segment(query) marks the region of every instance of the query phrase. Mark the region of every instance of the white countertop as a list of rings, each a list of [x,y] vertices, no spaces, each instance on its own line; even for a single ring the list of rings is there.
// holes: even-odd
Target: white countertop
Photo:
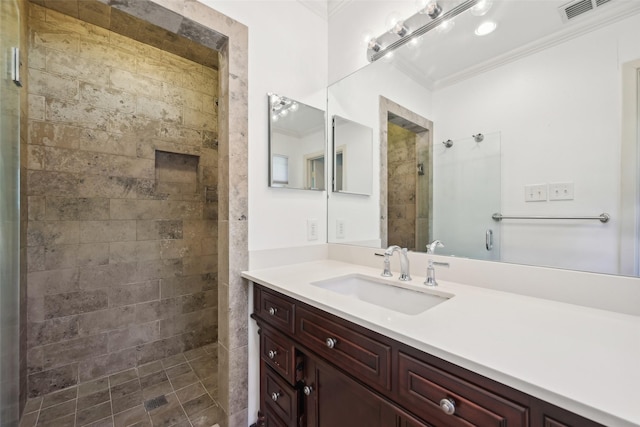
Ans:
[[[407,315],[386,309],[309,284],[316,281],[356,273],[380,279],[380,270],[368,267],[331,260],[323,260],[280,267],[244,272],[243,277],[301,301],[504,384],[608,426],[640,426],[640,317],[589,308],[439,280],[438,291],[456,296],[418,315]],[[424,291],[424,277],[414,276],[408,287]],[[395,271],[391,282],[396,283],[398,275]]]

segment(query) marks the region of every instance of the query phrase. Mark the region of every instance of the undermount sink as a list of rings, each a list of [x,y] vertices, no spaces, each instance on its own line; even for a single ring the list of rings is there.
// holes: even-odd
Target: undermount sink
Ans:
[[[417,315],[449,299],[454,295],[429,290],[421,291],[405,288],[388,281],[357,274],[352,274],[310,283],[312,285],[345,295],[394,311],[410,315]]]

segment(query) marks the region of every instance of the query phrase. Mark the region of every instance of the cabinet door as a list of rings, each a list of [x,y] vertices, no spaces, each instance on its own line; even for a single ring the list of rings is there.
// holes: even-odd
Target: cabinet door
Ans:
[[[399,426],[399,419],[393,405],[363,386],[351,379],[341,372],[318,360],[306,356],[305,361],[305,383],[311,389],[305,400],[305,409],[308,427],[392,427]],[[408,424],[408,426],[414,427],[415,425]]]

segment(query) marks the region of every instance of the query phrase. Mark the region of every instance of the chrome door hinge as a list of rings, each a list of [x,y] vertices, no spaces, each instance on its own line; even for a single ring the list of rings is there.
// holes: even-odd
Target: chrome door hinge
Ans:
[[[12,80],[18,87],[22,87],[22,84],[20,76],[20,64],[21,66],[20,57],[20,50],[16,47],[11,47],[11,76]]]

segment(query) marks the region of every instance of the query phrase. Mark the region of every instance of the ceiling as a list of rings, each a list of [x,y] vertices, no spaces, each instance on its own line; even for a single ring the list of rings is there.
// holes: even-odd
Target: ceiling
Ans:
[[[345,5],[354,0],[297,0],[302,4],[318,15],[326,20],[331,16],[336,13]]]
[[[561,7],[567,5],[567,0],[493,0],[493,5],[485,16],[475,16],[467,11],[454,18],[455,24],[451,30],[445,34],[436,29],[429,32],[420,38],[417,45],[407,44],[398,49],[394,53],[393,65],[408,76],[429,88],[435,88],[445,86],[531,53],[596,29],[640,11],[640,0],[613,0],[566,22],[562,20]],[[486,19],[497,22],[497,28],[493,33],[481,37],[474,34],[475,28]]]

